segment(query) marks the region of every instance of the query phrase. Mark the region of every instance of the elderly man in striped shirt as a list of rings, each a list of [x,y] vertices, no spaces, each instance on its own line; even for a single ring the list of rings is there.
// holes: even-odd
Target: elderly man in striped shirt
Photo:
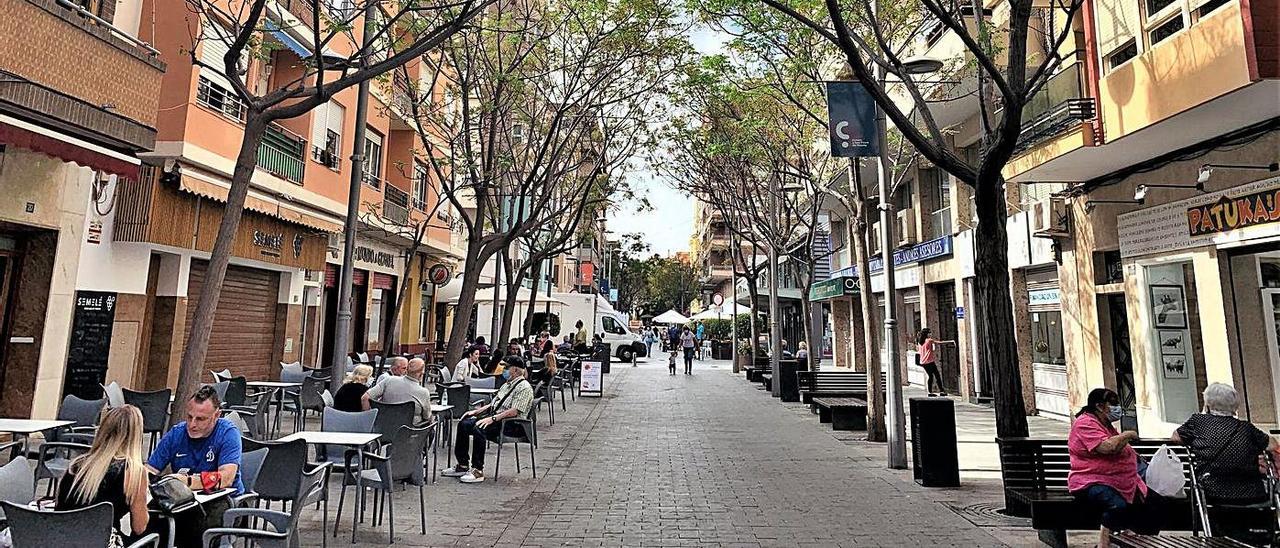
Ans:
[[[454,446],[457,465],[442,470],[441,474],[447,477],[458,477],[462,483],[479,483],[484,481],[484,458],[487,441],[497,441],[500,429],[504,427],[500,420],[511,418],[528,419],[534,399],[534,389],[526,378],[527,372],[523,359],[515,355],[506,355],[501,361],[510,376],[495,395],[491,403],[467,412],[459,423]],[[525,434],[522,424],[505,423],[505,435],[518,436]],[[470,438],[471,444],[466,443]]]

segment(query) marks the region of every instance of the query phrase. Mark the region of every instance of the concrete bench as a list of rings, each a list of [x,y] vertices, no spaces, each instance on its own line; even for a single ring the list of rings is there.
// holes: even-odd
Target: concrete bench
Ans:
[[[819,419],[821,423],[831,423],[833,430],[849,431],[856,430],[867,430],[867,404],[865,400],[854,398],[813,398],[813,404],[817,406],[819,411]]]

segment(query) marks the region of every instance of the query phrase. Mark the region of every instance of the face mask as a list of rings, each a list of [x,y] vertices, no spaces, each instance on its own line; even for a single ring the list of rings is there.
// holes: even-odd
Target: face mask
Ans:
[[[502,374],[504,380],[509,380],[510,378],[510,370],[505,368]]]
[[[1119,421],[1123,416],[1123,408],[1118,405],[1111,405],[1107,417],[1108,421],[1112,422]]]

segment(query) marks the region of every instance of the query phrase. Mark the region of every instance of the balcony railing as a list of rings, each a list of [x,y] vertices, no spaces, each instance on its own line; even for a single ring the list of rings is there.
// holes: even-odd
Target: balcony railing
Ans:
[[[273,124],[266,132],[258,148],[257,157],[258,167],[270,173],[296,183],[301,183],[303,179],[307,144],[306,140],[282,127]]]
[[[1023,127],[1017,148],[1018,151],[1025,150],[1049,138],[1054,137],[1079,124],[1096,117],[1096,104],[1094,99],[1087,96],[1083,78],[1082,63],[1076,63],[1067,67],[1051,78],[1045,85],[1026,105],[1023,112]]]
[[[394,186],[385,184],[384,195],[383,209],[382,213],[384,218],[399,225],[408,225],[409,215],[408,205],[409,201],[409,197],[408,193]]]

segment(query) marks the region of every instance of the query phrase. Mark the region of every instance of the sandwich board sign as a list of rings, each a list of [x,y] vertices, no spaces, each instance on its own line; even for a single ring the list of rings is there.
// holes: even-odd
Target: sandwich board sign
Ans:
[[[579,390],[579,396],[594,397],[602,397],[603,366],[600,361],[581,361],[581,374]]]

